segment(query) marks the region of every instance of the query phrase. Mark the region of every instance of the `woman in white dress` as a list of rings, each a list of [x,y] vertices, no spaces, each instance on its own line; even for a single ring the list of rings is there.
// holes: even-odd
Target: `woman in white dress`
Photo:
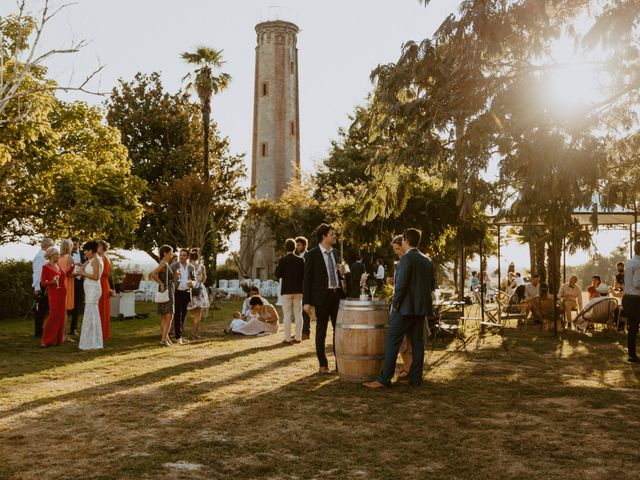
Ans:
[[[90,350],[103,348],[102,327],[99,309],[99,302],[102,292],[100,283],[100,279],[104,266],[100,257],[97,253],[98,245],[96,241],[89,241],[84,244],[82,248],[88,260],[78,274],[84,278],[84,289],[85,305],[79,343],[79,350]]]
[[[197,339],[202,338],[197,334],[199,329],[203,310],[208,313],[209,303],[209,297],[205,283],[207,278],[205,267],[200,257],[199,248],[192,248],[190,252],[190,262],[195,268],[195,274],[196,282],[194,287],[191,292],[191,301],[186,308],[193,313],[193,325],[190,339]]]
[[[246,336],[265,335],[277,333],[279,322],[279,316],[275,309],[272,305],[264,305],[261,297],[252,297],[249,304],[251,309],[247,316],[248,320],[246,321],[239,319],[232,320],[229,333],[238,333]],[[225,329],[225,333],[229,332]]]

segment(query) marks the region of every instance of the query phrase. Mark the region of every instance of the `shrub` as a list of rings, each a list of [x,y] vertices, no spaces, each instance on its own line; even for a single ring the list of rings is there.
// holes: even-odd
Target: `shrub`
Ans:
[[[30,311],[34,300],[32,288],[32,267],[31,262],[10,260],[0,262],[0,319],[13,318],[24,315]]]
[[[225,266],[221,267],[218,267],[214,275],[216,280],[226,279],[227,280],[238,279],[238,273],[237,269],[230,268]]]

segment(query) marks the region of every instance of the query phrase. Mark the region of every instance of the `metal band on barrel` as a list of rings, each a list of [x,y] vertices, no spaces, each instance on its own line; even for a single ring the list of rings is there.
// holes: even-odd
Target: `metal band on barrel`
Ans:
[[[341,360],[358,361],[379,361],[384,360],[384,355],[348,355],[336,354],[336,358]]]
[[[361,330],[370,330],[385,329],[390,326],[387,324],[345,324],[337,323],[336,328],[346,329]]]

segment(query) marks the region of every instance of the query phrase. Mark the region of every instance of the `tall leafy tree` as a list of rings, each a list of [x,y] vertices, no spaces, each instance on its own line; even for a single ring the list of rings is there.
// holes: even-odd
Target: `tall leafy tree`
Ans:
[[[214,122],[209,125],[209,149],[212,160],[209,170],[213,188],[209,187],[200,174],[202,137],[204,129],[200,110],[187,93],[170,94],[164,90],[159,73],[137,74],[131,82],[121,81],[107,102],[109,123],[119,129],[132,161],[132,170],[147,181],[149,188],[143,198],[144,214],[136,235],[132,237],[130,246],[142,249],[156,259],[156,247],[164,243],[203,247],[210,263],[214,261],[216,254],[228,249],[228,237],[237,229],[239,219],[245,209],[249,189],[241,185],[245,174],[243,155],[230,155],[228,138],[221,137]],[[186,205],[190,202],[198,206],[198,219],[192,217],[193,223],[168,231],[168,225],[179,225],[181,212],[186,212]],[[171,208],[171,191],[181,195],[182,209]],[[201,233],[204,229],[207,233],[203,245],[192,242],[203,242],[201,234],[196,236],[185,233],[196,228]],[[204,228],[200,221],[206,222]]]
[[[86,238],[106,238],[115,246],[125,246],[137,227],[142,214],[141,196],[147,187],[143,179],[131,174],[131,163],[126,149],[121,143],[119,130],[104,124],[104,110],[98,107],[92,107],[83,102],[59,103],[51,118],[53,128],[58,134],[56,153],[56,164],[49,185],[49,200],[43,209],[41,226],[56,237],[69,237],[74,234]]]
[[[141,209],[139,201],[140,194],[145,188],[144,182],[130,172],[130,163],[118,131],[104,124],[104,113],[100,108],[90,107],[81,102],[68,103],[57,100],[54,93],[58,85],[47,77],[47,69],[36,63],[25,69],[13,60],[5,62],[5,48],[29,50],[29,35],[32,28],[38,28],[34,22],[9,18],[0,20],[0,32],[4,42],[2,54],[5,68],[0,69],[5,94],[12,92],[3,105],[2,116],[11,120],[0,126],[0,242],[19,239],[24,236],[35,238],[41,235],[57,237],[79,234],[86,236],[102,236],[108,238],[116,245],[122,245],[137,225]]]
[[[204,46],[198,46],[194,52],[183,52],[180,57],[189,64],[197,67],[193,73],[188,74],[185,78],[192,78],[186,89],[193,89],[199,98],[202,117],[203,133],[203,172],[205,180],[208,181],[210,177],[209,160],[210,150],[209,145],[210,137],[209,132],[211,120],[211,108],[212,96],[227,88],[231,78],[229,74],[222,72],[216,74],[215,70],[221,68],[224,63],[222,56],[222,50],[217,50]]]

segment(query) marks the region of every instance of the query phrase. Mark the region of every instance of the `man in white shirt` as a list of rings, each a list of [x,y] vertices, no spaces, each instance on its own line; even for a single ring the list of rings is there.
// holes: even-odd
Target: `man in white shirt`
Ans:
[[[628,350],[628,361],[632,363],[640,363],[636,350],[636,338],[638,333],[640,322],[640,240],[634,244],[634,255],[631,259],[627,261],[624,272],[624,295],[622,302],[624,313],[628,320],[627,338]]]
[[[375,278],[378,290],[379,289],[380,289],[384,286],[385,272],[384,263],[382,259],[378,259],[377,262],[377,269],[375,274]]]
[[[307,252],[308,242],[307,238],[303,236],[299,236],[295,238],[296,247],[295,254],[300,257],[304,259]],[[310,339],[311,328],[310,326],[311,322],[311,318],[307,312],[303,310],[303,321],[302,340],[306,340]]]
[[[175,328],[176,342],[181,345],[187,342],[182,339],[183,334],[184,324],[187,313],[187,307],[191,297],[191,289],[195,282],[195,271],[194,266],[189,263],[189,250],[183,247],[179,253],[179,261],[171,265],[170,268],[173,273],[178,275],[175,292],[174,317],[173,321]]]
[[[44,238],[41,242],[41,248],[36,254],[32,263],[32,286],[36,300],[35,325],[34,332],[34,336],[39,339],[42,335],[43,327],[45,319],[48,313],[48,299],[40,283],[43,267],[46,263],[44,256],[46,250],[55,244],[51,238]]]
[[[528,300],[535,297],[539,297],[540,287],[540,275],[534,273],[531,278],[531,282],[526,284],[525,285],[525,299]]]
[[[572,321],[572,310],[578,311],[582,309],[582,290],[576,285],[578,276],[572,275],[567,283],[564,283],[560,288],[558,295],[560,302],[564,309],[566,322],[569,323]]]
[[[516,288],[521,285],[525,285],[526,281],[522,278],[521,273],[517,272],[515,275],[514,282]]]

